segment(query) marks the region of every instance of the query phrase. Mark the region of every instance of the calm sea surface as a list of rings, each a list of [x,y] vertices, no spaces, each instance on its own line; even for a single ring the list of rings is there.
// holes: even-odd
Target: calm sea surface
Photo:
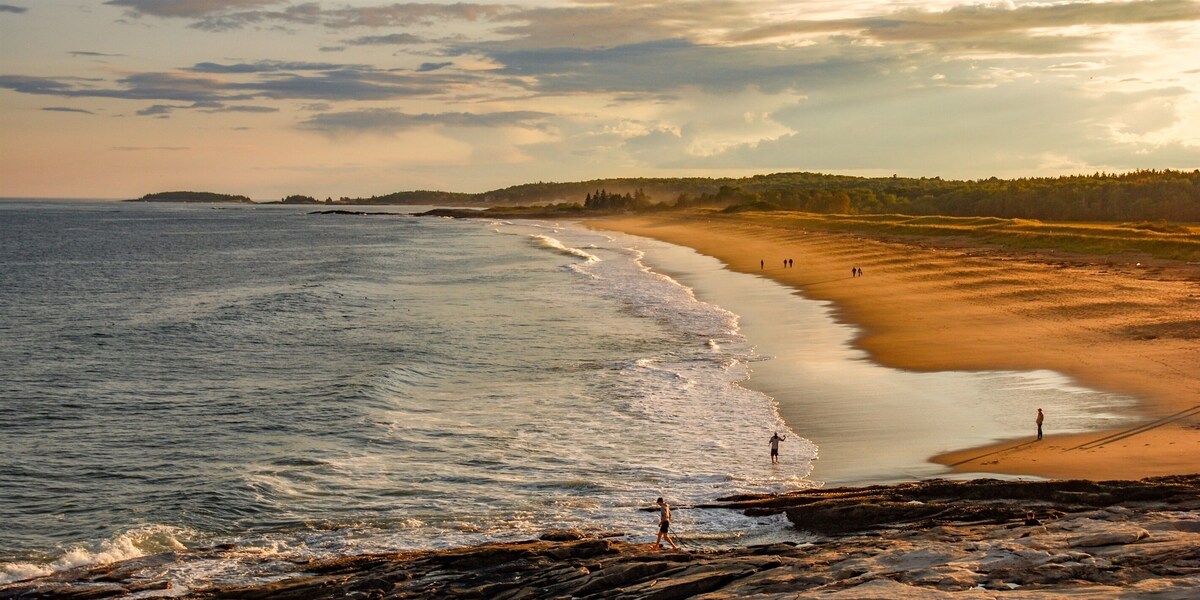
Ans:
[[[525,539],[558,527],[623,531],[634,541],[652,541],[655,516],[638,510],[662,495],[676,506],[676,528],[685,544],[705,547],[800,538],[783,521],[681,507],[737,492],[778,492],[830,481],[936,474],[936,467],[904,472],[934,452],[1026,431],[1030,403],[1050,406],[1060,428],[1086,429],[1113,416],[1095,409],[1120,400],[1073,387],[1053,374],[912,374],[880,368],[851,348],[853,330],[834,324],[826,308],[762,278],[728,272],[715,260],[666,244],[550,223],[416,218],[398,214],[386,216],[310,215],[305,207],[232,206],[5,201],[0,210],[0,583],[88,563],[230,542],[239,549],[219,560],[186,554],[157,568],[181,589],[207,582],[243,582],[271,577],[270,560]],[[929,431],[877,421],[930,409]],[[766,439],[774,429],[788,435],[779,467],[766,460]],[[985,420],[987,433],[964,426]],[[862,453],[869,444],[895,451]]]

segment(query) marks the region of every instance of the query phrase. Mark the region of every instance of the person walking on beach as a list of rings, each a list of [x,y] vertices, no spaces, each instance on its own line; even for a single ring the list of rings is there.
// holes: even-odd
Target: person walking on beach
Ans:
[[[777,431],[775,431],[769,441],[770,449],[770,455],[772,464],[777,464],[778,462],[779,441],[786,441],[786,437],[780,437]]]
[[[656,549],[661,549],[661,544],[664,539],[671,545],[672,549],[678,550],[678,547],[669,535],[669,530],[671,518],[670,506],[660,496],[656,502],[659,508],[659,516],[660,516],[658,533],[656,541]]]
[[[1037,426],[1037,440],[1043,440],[1043,430],[1044,414],[1042,409],[1038,408],[1035,422]]]

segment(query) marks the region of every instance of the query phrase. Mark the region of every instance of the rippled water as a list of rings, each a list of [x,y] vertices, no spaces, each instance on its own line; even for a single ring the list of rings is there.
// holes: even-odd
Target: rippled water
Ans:
[[[222,207],[92,203],[0,202],[0,365],[0,427],[5,445],[0,464],[0,582],[88,562],[223,542],[239,543],[247,556],[295,556],[452,545],[529,536],[558,526],[611,529],[651,537],[653,517],[637,510],[662,494],[680,505],[738,491],[776,491],[806,485],[816,447],[793,434],[779,468],[764,461],[765,435],[783,426],[771,398],[738,385],[758,357],[738,329],[736,315],[695,299],[690,289],[648,269],[626,239],[542,223],[497,223],[390,216],[314,216],[297,207]],[[678,530],[687,540],[714,542],[787,536],[777,521],[677,510]],[[197,561],[169,565],[177,582],[250,579],[248,566]]]

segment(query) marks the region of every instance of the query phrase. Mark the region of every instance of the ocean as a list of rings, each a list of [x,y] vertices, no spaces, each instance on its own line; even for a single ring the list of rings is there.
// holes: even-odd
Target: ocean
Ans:
[[[691,548],[808,539],[779,517],[759,518],[687,506],[736,493],[779,492],[836,482],[937,474],[939,467],[922,463],[931,452],[1027,431],[1025,408],[1032,401],[1052,406],[1060,430],[1110,425],[1125,400],[1076,387],[1054,373],[914,374],[882,369],[851,348],[853,329],[834,323],[827,307],[761,278],[729,272],[718,262],[684,248],[567,223],[412,217],[413,207],[384,207],[389,215],[319,215],[309,207],[45,201],[0,201],[0,437],[0,583],[88,564],[175,551],[152,575],[172,578],[175,594],[197,585],[270,580],[272,561],[527,539],[557,528],[623,533],[632,541],[653,541],[657,516],[643,511],[661,495],[673,505],[678,539]],[[856,456],[839,448],[866,433],[836,426],[882,410],[910,411],[919,398],[938,397],[949,408],[959,393],[988,402],[996,427],[928,445],[895,443],[895,456]],[[787,436],[779,466],[766,459],[771,431]],[[237,548],[219,558],[182,551],[220,545]]]

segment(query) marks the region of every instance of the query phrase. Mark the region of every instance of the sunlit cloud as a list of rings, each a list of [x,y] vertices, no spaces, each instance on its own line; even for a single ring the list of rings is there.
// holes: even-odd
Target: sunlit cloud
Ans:
[[[768,25],[740,32],[728,38],[735,41],[768,40],[799,34],[846,32],[885,42],[939,42],[958,41],[987,42],[990,36],[1015,34],[1026,39],[1032,39],[1028,32],[1085,25],[1125,25],[1200,20],[1200,5],[1191,0],[1143,0],[1130,2],[1073,2],[1058,4],[1029,4],[1021,6],[991,5],[961,5],[942,11],[907,10],[873,17],[838,20],[799,20]]]

